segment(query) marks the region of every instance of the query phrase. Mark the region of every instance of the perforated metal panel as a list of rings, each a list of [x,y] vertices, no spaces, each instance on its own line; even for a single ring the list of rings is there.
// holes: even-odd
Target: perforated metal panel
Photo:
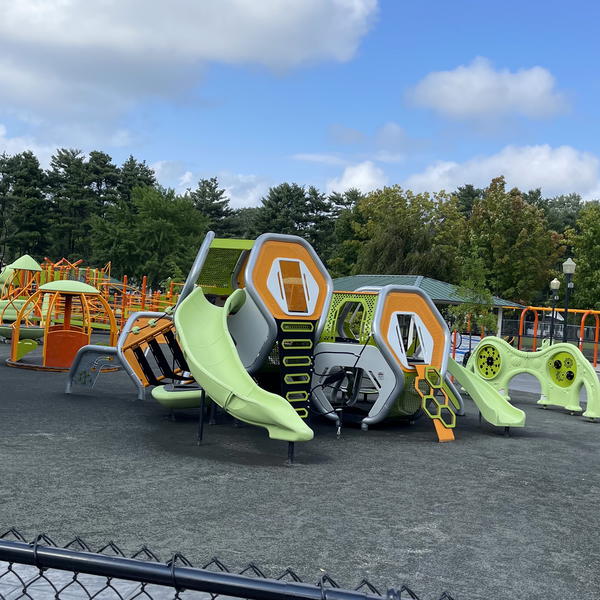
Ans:
[[[325,342],[335,342],[340,336],[340,327],[346,332],[352,331],[356,333],[356,341],[363,344],[367,343],[371,335],[371,331],[378,295],[370,293],[344,292],[334,292],[332,298],[325,326],[321,335],[320,341]],[[350,303],[362,306],[362,312],[359,319],[350,326],[349,325],[350,314],[343,315],[343,312]],[[372,339],[369,343],[374,343]]]
[[[211,246],[197,283],[204,288],[205,293],[227,294],[233,292],[231,279],[238,261],[245,250],[234,248],[212,248]]]
[[[422,403],[422,399],[414,386],[414,381],[417,374],[411,373],[405,374],[406,380],[404,388],[400,395],[398,396],[390,413],[390,416],[410,416],[417,413],[421,407]]]

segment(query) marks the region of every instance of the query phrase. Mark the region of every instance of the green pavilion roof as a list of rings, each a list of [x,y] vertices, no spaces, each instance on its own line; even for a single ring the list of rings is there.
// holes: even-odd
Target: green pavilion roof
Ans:
[[[334,291],[354,291],[359,288],[366,287],[382,287],[388,285],[409,285],[421,288],[431,297],[434,302],[442,304],[459,304],[468,300],[459,295],[455,285],[427,277],[415,275],[356,275],[338,278],[334,280]],[[522,308],[523,306],[517,303],[494,296],[494,307],[507,307]]]

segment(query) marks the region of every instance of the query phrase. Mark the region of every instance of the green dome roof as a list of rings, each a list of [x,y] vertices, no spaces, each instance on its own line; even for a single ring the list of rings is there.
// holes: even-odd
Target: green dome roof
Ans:
[[[41,271],[42,269],[40,265],[30,255],[26,254],[17,259],[7,267],[17,270],[37,271]]]
[[[4,283],[5,282],[10,278],[14,271],[11,267],[6,266],[0,273],[0,284]]]
[[[43,291],[51,291],[72,293],[95,294],[100,294],[99,290],[98,290],[92,286],[79,281],[69,280],[56,280],[58,281],[49,282],[39,287],[39,289]]]

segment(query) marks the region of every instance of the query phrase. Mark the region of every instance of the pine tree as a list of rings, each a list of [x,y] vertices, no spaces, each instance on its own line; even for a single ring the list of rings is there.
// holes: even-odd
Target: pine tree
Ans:
[[[229,200],[224,189],[220,188],[216,177],[206,179],[200,179],[197,188],[189,193],[190,199],[195,207],[208,221],[210,229],[214,231],[217,236],[228,237],[231,235],[232,224],[231,220],[233,212],[229,205]]]
[[[121,200],[128,202],[130,201],[133,189],[140,187],[154,187],[157,183],[154,171],[143,161],[139,162],[131,154],[128,159],[123,163],[120,169],[120,175],[117,187],[118,192]]]
[[[452,195],[457,198],[461,212],[466,218],[470,218],[474,204],[484,196],[484,190],[480,188],[476,188],[471,184],[467,184],[459,187]]]
[[[287,234],[299,234],[305,230],[310,218],[308,214],[306,191],[303,187],[297,184],[283,183],[277,186],[270,188],[266,196],[261,199],[261,205],[256,216],[256,226],[259,233],[269,232]]]
[[[86,165],[87,175],[87,183],[95,202],[94,213],[103,215],[108,206],[115,204],[119,198],[119,193],[118,188],[121,178],[121,174],[117,166],[113,164],[110,156],[103,152],[93,151],[89,153],[89,158]]]
[[[78,149],[58,149],[51,159],[51,166],[48,177],[52,203],[51,250],[54,257],[65,257],[71,259],[86,258],[90,255],[89,246],[90,220],[96,209],[96,200],[88,185],[88,172],[83,153]]]
[[[3,152],[0,156],[0,268],[8,262],[7,255],[7,245],[12,223],[10,216],[12,208],[12,200],[10,192],[10,182],[9,157]]]
[[[36,156],[30,150],[5,159],[3,182],[6,186],[8,194],[7,199],[8,211],[7,216],[10,220],[10,231],[7,232],[6,241],[13,257],[27,253],[38,259],[43,259],[49,249],[48,236],[50,225],[49,204],[46,192],[46,176],[40,165]]]
[[[229,220],[229,230],[228,232],[232,237],[246,239],[255,239],[260,233],[257,229],[257,216],[260,210],[260,207],[244,207],[239,209],[234,210]]]

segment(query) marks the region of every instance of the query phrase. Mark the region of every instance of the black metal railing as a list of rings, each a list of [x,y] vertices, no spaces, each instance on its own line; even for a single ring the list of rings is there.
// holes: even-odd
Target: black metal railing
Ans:
[[[113,541],[94,552],[80,536],[60,547],[44,533],[29,543],[17,529],[10,529],[0,536],[0,599],[27,598],[32,600],[85,598],[91,600],[110,598],[129,600],[140,598],[151,600],[198,598],[213,600],[219,596],[257,600],[371,600],[385,595],[386,600],[419,599],[416,593],[404,585],[399,588],[388,588],[384,595],[369,580],[363,579],[355,589],[343,589],[325,572],[316,584],[303,583],[300,577],[289,568],[276,578],[268,578],[264,571],[251,562],[237,573],[231,572],[219,559],[214,558],[200,568],[195,567],[183,555],[176,553],[165,563],[160,561],[157,554],[144,545],[129,558]],[[445,591],[438,600],[454,600]]]

